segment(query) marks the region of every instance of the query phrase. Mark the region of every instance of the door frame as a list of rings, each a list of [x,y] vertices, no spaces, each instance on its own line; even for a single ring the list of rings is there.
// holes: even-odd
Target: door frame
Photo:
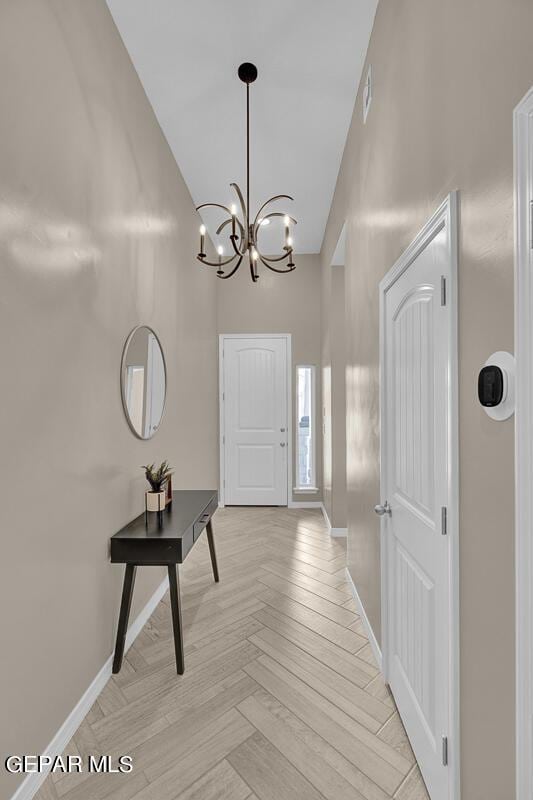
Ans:
[[[515,211],[515,294],[514,299],[515,323],[516,388],[515,441],[515,495],[516,657],[516,800],[530,800],[533,792],[533,733],[532,729],[533,697],[530,684],[533,666],[533,643],[532,636],[533,614],[531,603],[533,588],[533,548],[531,538],[533,519],[533,499],[530,486],[533,475],[533,419],[532,404],[533,370],[530,362],[533,357],[533,282],[531,278],[530,247],[531,226],[530,201],[533,196],[533,176],[530,164],[530,153],[533,146],[533,138],[530,134],[530,118],[533,114],[533,86],[514,110],[514,189]]]
[[[448,373],[449,377],[447,402],[450,425],[448,443],[448,488],[447,527],[450,545],[449,584],[449,609],[450,627],[449,646],[450,664],[448,754],[448,761],[451,772],[450,787],[450,800],[460,800],[460,693],[459,688],[460,668],[459,655],[460,633],[459,598],[459,532],[458,383],[457,300],[457,191],[450,193],[382,280],[379,286],[380,370],[380,480],[381,502],[386,501],[388,489],[385,466],[387,462],[386,441],[386,424],[388,405],[385,376],[385,293],[399,278],[440,231],[446,228],[449,232],[447,245],[450,265],[450,272],[446,282],[446,301],[450,308],[451,319],[449,341]],[[386,517],[382,517],[380,526],[381,572],[382,671],[387,682],[390,669],[390,650],[389,645],[390,627],[388,617],[388,567],[390,556]]]
[[[219,507],[225,507],[225,431],[224,384],[224,341],[232,339],[282,339],[286,340],[287,376],[287,454],[287,506],[290,506],[292,497],[292,478],[294,469],[293,458],[293,426],[292,385],[293,376],[292,363],[292,345],[291,334],[283,334],[252,333],[248,334],[219,334],[219,379],[218,383],[219,407]]]

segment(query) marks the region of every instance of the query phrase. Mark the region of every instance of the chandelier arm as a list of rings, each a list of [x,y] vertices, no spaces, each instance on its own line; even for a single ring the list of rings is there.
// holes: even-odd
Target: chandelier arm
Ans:
[[[293,267],[286,269],[281,269],[273,267],[265,261],[264,257],[260,256],[259,257],[260,259],[263,264],[270,270],[280,274],[287,273],[293,271],[295,267]]]
[[[243,256],[241,255],[234,268],[226,275],[217,275],[218,278],[223,279],[227,279],[233,276],[240,266],[241,262],[242,262]]]
[[[261,221],[263,222],[266,219],[268,219],[272,217],[283,217],[287,216],[293,224],[297,224],[297,220],[292,217],[289,215],[282,212],[270,212],[270,213],[263,216]],[[258,223],[259,225],[262,223]]]
[[[290,196],[285,194],[281,194],[272,197],[265,202],[260,208],[255,218],[254,223],[254,228],[257,222],[257,221],[260,216],[262,211],[267,205],[276,200],[283,199],[288,199],[292,201],[295,199]]]
[[[244,251],[248,248],[249,240],[249,227],[247,223],[248,215],[247,207],[242,194],[240,187],[235,183],[231,183],[230,186],[234,188],[240,203],[241,207],[242,217],[244,221],[243,227],[245,230]]]
[[[227,212],[230,217],[232,216],[231,214],[231,210],[226,206],[222,204],[216,203],[204,203],[196,207],[197,212],[198,211],[205,207],[216,207],[221,208]]]
[[[237,256],[241,257],[240,253],[235,254],[230,257],[222,261],[212,262],[209,261],[205,258],[200,258],[197,255],[197,260],[199,260],[202,264],[215,267],[224,266],[234,261]]]
[[[243,243],[242,236],[239,246],[237,246],[236,241],[236,237],[230,235],[230,239],[235,255],[240,257],[243,256],[246,251],[246,250],[242,249],[241,251],[242,243]]]
[[[230,218],[221,223],[216,231],[216,234],[219,235],[226,226],[231,224],[232,223],[232,219]],[[238,218],[236,218],[236,222],[239,227],[241,234],[241,239],[244,235],[244,229],[242,225],[242,224]]]
[[[267,261],[274,263],[282,261],[290,255],[292,254],[293,250],[291,247],[290,249],[285,252],[286,253],[278,257],[271,257],[263,256],[260,252],[258,249],[259,256],[260,254],[261,259],[265,259]]]
[[[244,230],[240,220],[236,217],[236,223],[238,224],[240,232],[240,241],[238,247],[236,243],[237,236],[230,235],[229,237],[234,251],[237,256],[241,256],[243,252],[241,249],[244,242]],[[226,226],[232,224],[232,219],[223,221],[216,231],[216,234],[219,235]]]
[[[288,217],[293,224],[297,224],[297,220],[295,220],[292,216],[285,214],[281,212],[272,212],[262,217],[260,222],[255,223],[254,232],[254,239],[256,243],[256,248],[258,242],[259,236],[259,232],[265,220],[269,219],[272,217]],[[283,259],[285,256],[282,256]]]

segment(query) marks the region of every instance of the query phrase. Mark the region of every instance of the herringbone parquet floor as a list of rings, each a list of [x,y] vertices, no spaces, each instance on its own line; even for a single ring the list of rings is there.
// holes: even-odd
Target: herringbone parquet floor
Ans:
[[[214,585],[205,536],[195,547],[182,570],[181,583],[184,616],[186,673],[180,677],[175,672],[168,595],[164,598],[126,656],[121,673],[111,679],[65,751],[86,758],[89,754],[132,755],[134,770],[129,774],[50,774],[37,796],[41,800],[284,800],[427,800],[427,795],[394,703],[379,673],[345,579],[345,541],[330,539],[319,511],[269,508],[226,508],[216,512],[214,526],[221,581]]]

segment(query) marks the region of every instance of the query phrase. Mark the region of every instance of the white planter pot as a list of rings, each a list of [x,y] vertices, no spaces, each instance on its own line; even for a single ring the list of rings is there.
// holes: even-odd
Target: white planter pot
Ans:
[[[147,511],[155,512],[159,511],[163,511],[165,508],[165,498],[166,494],[165,491],[158,492],[146,491],[146,507]]]

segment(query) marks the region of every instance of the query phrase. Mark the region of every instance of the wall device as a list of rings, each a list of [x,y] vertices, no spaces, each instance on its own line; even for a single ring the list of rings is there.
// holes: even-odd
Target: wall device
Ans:
[[[515,411],[515,359],[513,355],[504,351],[499,351],[492,354],[485,363],[478,376],[478,398],[485,411],[493,420],[507,420]]]

